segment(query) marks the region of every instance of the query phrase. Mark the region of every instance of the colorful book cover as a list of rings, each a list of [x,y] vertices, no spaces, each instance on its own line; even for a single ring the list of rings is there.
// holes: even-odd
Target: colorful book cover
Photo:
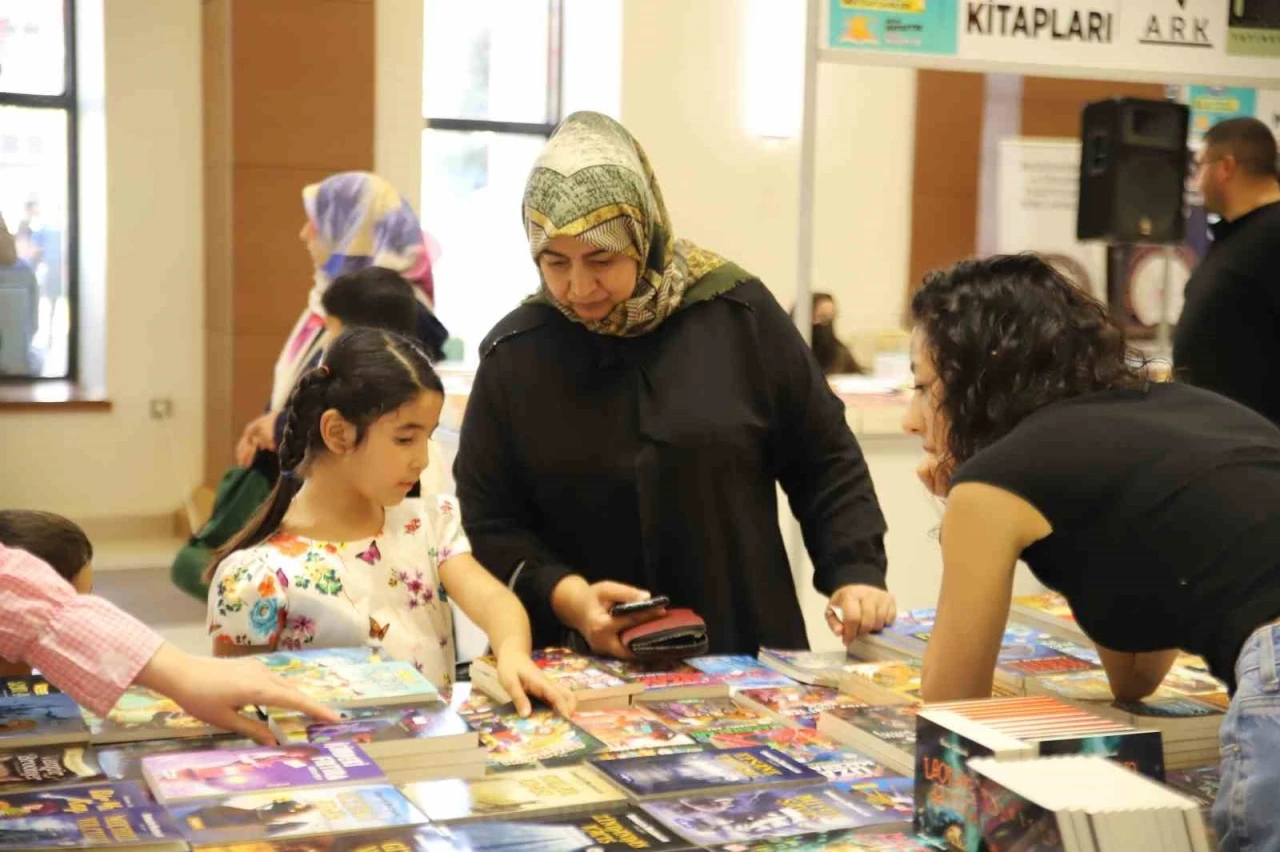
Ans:
[[[82,745],[71,746],[52,746],[23,750],[0,752],[0,791],[80,784],[105,776],[93,754]]]
[[[205,736],[217,733],[218,729],[191,716],[169,698],[151,690],[134,686],[125,691],[115,706],[104,719],[86,710],[82,711],[84,722],[88,724],[91,738],[96,742],[106,742],[145,739],[166,739]]]
[[[1017,680],[1097,669],[1095,664],[1067,655],[1051,653],[1043,656],[1007,661],[997,665],[997,675],[1007,675]]]
[[[648,703],[647,707],[678,731],[691,734],[698,732],[721,731],[742,731],[759,730],[778,726],[777,722],[740,705],[728,698]]]
[[[466,721],[479,733],[481,742],[487,750],[490,764],[501,766],[515,766],[540,762],[566,762],[579,761],[603,749],[601,743],[563,717],[548,709],[536,709],[527,717],[520,717],[512,705],[504,705],[489,713],[474,715]]]
[[[96,750],[96,759],[108,779],[115,781],[146,781],[142,769],[142,758],[152,755],[174,751],[200,751],[225,748],[250,748],[256,744],[251,740],[224,735],[175,740],[164,740],[146,741],[116,745]]]
[[[817,685],[836,687],[847,665],[853,662],[844,651],[822,651],[788,650],[761,648],[759,654],[759,662],[768,667],[777,667],[781,673],[789,675],[800,681]]]
[[[888,769],[871,758],[843,746],[811,729],[777,728],[760,731],[735,733],[710,733],[703,742],[714,748],[729,749],[767,747],[784,754],[831,780],[856,780],[879,777],[889,774]]]
[[[967,762],[972,758],[992,756],[994,751],[920,715],[917,719],[917,731],[914,788],[914,831],[923,836],[944,841],[958,849],[976,849],[981,838],[976,790],[977,781]]]
[[[335,707],[404,703],[429,703],[441,700],[433,684],[411,664],[402,661],[371,663],[336,663],[292,669],[288,668],[279,670],[278,674],[290,684],[314,699]]]
[[[88,741],[88,732],[81,714],[81,709],[70,697],[63,694],[18,698],[0,698],[0,749],[20,748],[27,744],[37,744]]]
[[[0,800],[0,847],[9,849],[72,846],[138,845],[151,842],[180,841],[180,835],[174,823],[140,786],[130,783],[111,783],[58,788],[36,792],[5,793]]]
[[[1176,770],[1166,770],[1165,783],[1174,788],[1190,796],[1200,803],[1203,809],[1210,807],[1216,799],[1220,785],[1220,772],[1217,763],[1206,766]]]
[[[745,655],[708,655],[687,660],[690,666],[704,673],[715,677],[721,682],[737,688],[780,686],[794,685],[795,681],[776,671],[762,665],[756,658]]]
[[[727,844],[719,848],[727,852],[934,852],[943,847],[901,832],[889,833],[867,833],[863,830],[845,830],[778,838],[746,844]]]
[[[57,694],[62,692],[40,675],[34,675],[0,677],[0,698],[19,698]]]
[[[176,752],[143,758],[143,770],[156,797],[164,803],[276,789],[331,785],[348,785],[383,780],[384,775],[377,765],[356,745],[340,742],[323,744],[296,744],[198,752]]]
[[[917,702],[921,700],[920,694],[922,670],[920,661],[882,661],[853,664],[846,669],[848,674],[864,679],[877,686],[892,691]]]
[[[1209,717],[1223,714],[1220,709],[1189,698],[1172,697],[1165,699],[1148,699],[1131,702],[1116,702],[1115,706],[1137,717],[1149,717],[1157,719],[1187,719]]]
[[[642,757],[649,757],[692,753],[704,751],[708,748],[698,744],[667,746],[656,748],[645,748],[626,751],[606,751],[597,754],[591,759],[602,762],[631,759]]]
[[[532,659],[548,678],[559,686],[574,693],[602,692],[607,690],[618,691],[639,691],[628,681],[609,670],[596,659],[578,654],[566,648],[548,648],[533,651]],[[474,665],[492,672],[496,671],[496,659],[489,655],[477,659]]]
[[[599,763],[594,764],[601,772],[637,798],[668,796],[694,792],[702,788],[734,788],[793,782],[820,782],[823,776],[782,754],[765,748],[712,751]]]
[[[862,827],[865,816],[844,792],[831,785],[816,786],[776,787],[745,791],[736,794],[659,800],[642,804],[644,810],[692,843],[703,846],[749,842],[767,838]]]
[[[1057,618],[1074,624],[1076,620],[1072,611],[1065,597],[1057,592],[1047,592],[1040,594],[1017,596],[1012,599],[1012,604],[1017,607],[1022,607],[1053,618]]]
[[[1162,737],[1159,731],[1148,730],[1108,734],[1085,734],[1042,740],[1038,743],[1041,756],[1070,755],[1094,755],[1104,757],[1159,782],[1165,782],[1166,776],[1164,761]]]
[[[388,660],[378,648],[369,646],[346,648],[317,648],[289,651],[281,651],[260,655],[255,658],[278,674],[283,671],[308,669],[314,667],[357,665],[384,662]]]
[[[582,765],[549,769],[538,769],[500,774],[469,781],[455,779],[408,784],[404,788],[407,796],[434,822],[489,819],[558,810],[614,807],[625,804],[627,796],[596,772]]]
[[[711,687],[724,685],[724,681],[684,663],[671,666],[638,663],[633,661],[601,660],[599,665],[621,678],[640,685],[647,691],[685,687]]]
[[[876,821],[863,824],[885,824],[895,822],[911,822],[914,814],[914,804],[913,799],[914,781],[911,777],[889,776],[879,778],[836,782],[835,786],[846,793],[856,805],[866,810],[869,819]]]
[[[916,741],[918,705],[896,705],[879,707],[874,706],[857,709],[836,709],[832,714],[878,740],[908,751],[913,749]]]
[[[1166,675],[1162,683],[1162,687],[1202,700],[1203,695],[1209,693],[1226,693],[1225,685],[1207,673],[1184,667],[1174,666]]]
[[[800,727],[816,729],[817,718],[822,712],[837,707],[864,707],[866,703],[848,695],[844,695],[832,687],[804,685],[741,690],[739,696],[764,708],[776,717]]]
[[[617,751],[633,751],[639,749],[696,744],[689,736],[674,731],[652,712],[639,705],[615,710],[582,711],[573,715],[571,721],[603,744],[606,749]]]
[[[548,817],[535,820],[467,823],[448,826],[432,824],[419,829],[416,846],[418,852],[502,852],[512,849],[522,848],[544,852],[674,852],[690,848],[688,843],[639,810],[626,810],[618,812],[586,812],[576,816]]]
[[[461,849],[448,844],[443,826],[419,825],[395,828],[379,828],[352,832],[339,835],[325,835],[310,837],[291,837],[279,839],[263,839],[215,845],[203,845],[196,847],[200,852],[454,852]],[[428,833],[433,827],[436,831]]]
[[[272,728],[281,742],[296,743],[324,743],[347,742],[362,744],[400,743],[444,740],[456,737],[465,737],[473,732],[463,717],[446,704],[433,704],[424,706],[380,708],[356,708],[346,711],[344,720],[334,723],[313,722],[310,718],[297,715],[280,716],[272,718]]]
[[[982,848],[1039,850],[1062,849],[1063,844],[1054,813],[1014,792],[992,779],[978,776],[975,796],[982,804],[976,816],[976,830],[980,832],[985,844]],[[978,848],[980,847],[955,845],[954,834],[944,837],[952,848]]]
[[[376,829],[380,830],[425,823],[427,818],[391,785],[368,785],[348,788],[318,788],[256,793],[178,804],[169,809],[187,840],[194,844],[229,844],[266,839],[337,834]]]

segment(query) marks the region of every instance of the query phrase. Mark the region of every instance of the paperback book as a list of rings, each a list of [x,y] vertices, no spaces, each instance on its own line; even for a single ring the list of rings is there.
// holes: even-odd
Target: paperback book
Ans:
[[[0,792],[7,793],[14,790],[52,787],[83,784],[105,777],[94,755],[83,745],[65,746],[47,746],[30,749],[0,752]]]
[[[419,705],[441,701],[440,695],[432,683],[410,663],[401,661],[351,663],[334,661],[320,664],[280,668],[277,672],[279,676],[311,698],[334,707],[345,708],[407,704]]]
[[[404,785],[405,794],[434,822],[478,821],[551,814],[577,810],[619,807],[627,802],[627,795],[592,769],[581,765],[504,773],[470,781],[452,779]]]
[[[334,723],[316,722],[307,717],[294,714],[270,716],[270,727],[280,743],[312,743],[317,744],[346,742],[358,744],[375,760],[395,756],[417,756],[480,748],[479,736],[457,712],[444,703],[411,706],[359,708],[348,710],[341,721]]]
[[[867,703],[852,696],[842,694],[833,687],[805,685],[746,689],[737,693],[735,700],[740,704],[770,717],[787,726],[816,729],[818,716],[825,711],[837,707],[866,707]]]
[[[892,705],[879,707],[871,706],[864,708],[838,708],[822,713],[819,719],[818,731],[837,742],[848,746],[877,760],[899,774],[913,774],[915,766],[915,751],[918,705]]]
[[[254,747],[255,743],[251,740],[230,735],[213,736],[178,740],[160,740],[118,744],[96,750],[96,759],[107,779],[115,781],[145,781],[142,766],[143,757],[175,751],[200,751],[225,748],[230,749]]]
[[[642,685],[621,678],[592,658],[580,655],[565,648],[548,648],[534,651],[532,657],[534,662],[552,682],[574,694],[583,706],[628,706],[630,697],[643,691]],[[510,698],[498,680],[496,658],[488,655],[477,659],[470,665],[473,688],[481,690],[499,701],[508,702]]]
[[[777,649],[761,648],[758,657],[761,664],[801,683],[838,688],[847,666],[857,663],[843,651],[813,651],[801,650],[793,651]]]
[[[243,793],[274,790],[346,786],[383,780],[383,772],[372,759],[356,745],[339,742],[323,744],[294,744],[196,752],[175,752],[143,758],[143,772],[156,799],[166,804]]]
[[[845,830],[770,839],[751,843],[729,844],[719,847],[726,852],[935,852],[943,847],[903,832],[882,833],[878,831],[868,834],[866,830]]]
[[[598,770],[635,799],[646,799],[697,793],[701,795],[782,784],[817,783],[824,780],[822,775],[785,755],[767,748],[751,748],[713,751],[592,763]]]
[[[107,847],[121,850],[140,849],[157,850],[186,849],[174,820],[140,787],[131,783],[105,783],[27,792],[6,793],[0,813],[0,849],[24,849],[75,846]]]
[[[695,738],[713,732],[737,732],[759,730],[780,726],[777,722],[755,711],[740,705],[728,698],[647,703],[646,707],[651,710],[667,724],[677,731],[691,735]]]
[[[222,733],[218,728],[196,719],[167,697],[145,688],[134,686],[125,691],[113,709],[104,717],[99,717],[87,710],[81,711],[89,729],[89,741],[95,744],[105,744],[149,740],[180,739],[211,736]],[[246,714],[254,712],[246,709]]]
[[[814,730],[791,728],[777,728],[760,731],[735,733],[711,733],[704,742],[713,748],[726,749],[766,747],[782,753],[819,773],[830,780],[858,780],[883,776],[890,773],[886,767],[868,756],[841,745]]]
[[[630,751],[686,745],[697,745],[692,738],[674,730],[650,710],[641,705],[624,708],[580,711],[572,716],[573,723],[600,742],[604,748],[613,751]]]
[[[481,743],[487,748],[489,764],[499,766],[516,766],[537,763],[560,763],[577,762],[603,749],[602,743],[550,709],[535,708],[528,717],[521,717],[512,705],[506,705],[488,713],[471,715],[467,722],[478,732]]]
[[[556,816],[517,821],[464,823],[447,825],[431,824],[420,829],[415,843],[407,846],[423,852],[506,852],[511,849],[525,848],[539,852],[674,852],[691,848],[687,842],[639,810],[588,810],[572,816]]]
[[[0,698],[21,698],[37,696],[42,696],[62,693],[58,688],[39,675],[8,676],[0,678]]]
[[[63,694],[0,699],[0,749],[8,750],[60,744],[83,743],[89,741],[89,733],[81,713],[81,709],[70,697]]]

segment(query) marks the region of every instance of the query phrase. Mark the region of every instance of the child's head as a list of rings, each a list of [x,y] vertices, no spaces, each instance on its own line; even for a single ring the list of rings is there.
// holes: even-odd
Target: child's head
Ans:
[[[398,273],[389,269],[375,266],[337,277],[322,295],[322,305],[327,315],[326,324],[333,335],[339,335],[344,329],[359,326],[387,330],[411,338],[417,334],[417,305],[412,286]]]
[[[418,481],[428,462],[428,441],[438,423],[444,399],[443,387],[425,354],[410,340],[389,332],[357,327],[343,333],[329,345],[321,366],[301,375],[284,411],[285,427],[279,451],[281,476],[265,507],[219,555],[257,544],[277,529],[303,480],[322,466],[365,499],[383,506],[398,505]]]
[[[93,587],[92,546],[84,532],[77,524],[61,516],[48,512],[24,510],[0,510],[0,543],[6,547],[24,550],[50,565],[82,594],[90,593]]]

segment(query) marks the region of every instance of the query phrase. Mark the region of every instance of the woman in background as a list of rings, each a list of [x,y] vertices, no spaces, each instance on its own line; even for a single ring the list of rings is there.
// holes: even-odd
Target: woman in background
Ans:
[[[885,588],[884,522],[864,459],[835,397],[787,315],[759,279],[723,258],[676,237],[647,157],[626,128],[598,113],[575,113],[559,126],[529,176],[522,207],[530,254],[542,281],[541,293],[501,321],[481,346],[481,360],[464,420],[455,475],[464,523],[478,558],[519,593],[533,621],[537,645],[561,643],[574,630],[597,652],[626,658],[619,633],[660,613],[613,617],[612,606],[660,594],[704,616],[712,652],[756,653],[759,647],[807,648],[808,640],[778,519],[777,484],[786,490],[815,566],[814,585],[833,598],[827,625],[847,642],[892,620],[896,606]]]
[[[1009,610],[1015,563],[1022,558],[1040,582],[1066,596],[1079,625],[1096,644],[1113,693],[1120,700],[1139,700],[1158,689],[1180,648],[1202,656],[1234,695],[1221,729],[1221,785],[1212,816],[1222,850],[1280,850],[1280,824],[1273,813],[1280,789],[1280,430],[1259,414],[1213,393],[1177,383],[1153,383],[1128,359],[1123,333],[1103,306],[1038,257],[1026,255],[965,262],[929,277],[911,302],[914,399],[903,427],[920,436],[927,455],[920,477],[936,495],[948,497],[940,534],[944,568],[936,619],[924,660],[921,692],[926,702],[988,697]]]
[[[857,362],[848,346],[837,337],[835,330],[835,322],[837,318],[837,307],[833,296],[824,292],[814,292],[812,296],[811,333],[811,347],[822,371],[825,375],[861,374],[866,372]]]
[[[307,217],[299,236],[306,246],[314,264],[314,282],[306,305],[276,361],[268,411],[247,425],[236,447],[236,464],[247,467],[258,449],[274,450],[278,440],[277,418],[301,373],[312,364],[332,336],[326,328],[322,297],[331,282],[339,276],[375,266],[399,272],[413,287],[418,303],[418,338],[428,355],[439,361],[447,332],[433,314],[434,296],[429,243],[412,208],[387,181],[369,172],[344,172],[303,188],[302,198]]]

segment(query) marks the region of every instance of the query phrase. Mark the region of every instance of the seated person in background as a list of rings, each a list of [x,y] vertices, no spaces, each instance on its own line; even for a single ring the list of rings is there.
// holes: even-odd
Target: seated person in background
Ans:
[[[562,712],[572,712],[573,697],[551,684],[532,661],[529,620],[518,599],[472,558],[455,501],[444,495],[411,501],[405,499],[429,463],[428,442],[437,425],[444,400],[443,388],[426,355],[406,338],[384,331],[355,327],[329,344],[322,365],[302,375],[286,406],[286,425],[279,455],[282,474],[265,507],[222,552],[211,577],[207,624],[215,656],[229,656],[287,648],[380,646],[393,658],[409,662],[441,688],[450,685],[456,665],[450,599],[488,635],[501,681],[523,716],[531,710],[527,695],[535,695]]]
[[[911,302],[914,398],[903,427],[921,437],[927,458],[920,475],[934,494],[947,498],[940,537],[944,567],[935,623],[924,658],[921,695],[928,702],[988,697],[1009,611],[1015,564],[1021,558],[1044,585],[1065,595],[1082,630],[1095,641],[1114,696],[1122,700],[1140,699],[1157,690],[1181,648],[1201,656],[1234,696],[1221,728],[1222,780],[1212,818],[1222,850],[1280,850],[1280,823],[1273,812],[1280,797],[1280,466],[1280,430],[1256,412],[1208,391],[1180,383],[1152,383],[1127,357],[1124,335],[1104,307],[1034,255],[968,261],[929,276]]]
[[[812,295],[812,316],[811,345],[816,359],[825,375],[851,374],[861,374],[866,372],[857,362],[849,348],[836,336],[835,327],[838,312],[834,298],[829,293],[815,292]]]
[[[61,516],[48,512],[25,510],[0,510],[0,545],[11,549],[25,551],[48,564],[80,594],[90,594],[93,588],[92,546],[82,529],[75,523]],[[30,668],[18,661],[7,663],[0,658],[0,675],[9,676],[30,674]]]

